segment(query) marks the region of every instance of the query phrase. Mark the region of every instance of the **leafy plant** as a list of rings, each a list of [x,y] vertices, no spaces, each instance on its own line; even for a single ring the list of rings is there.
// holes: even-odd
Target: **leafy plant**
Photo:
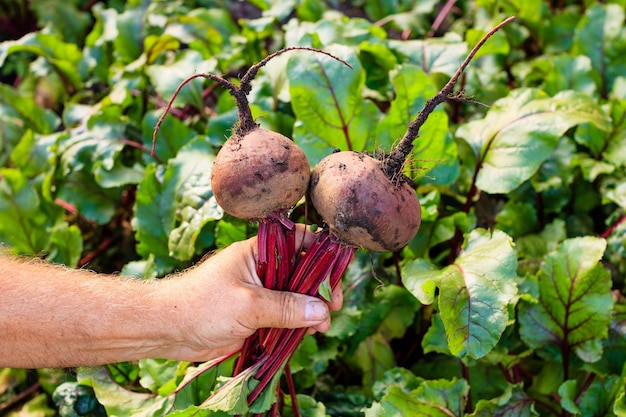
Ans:
[[[149,152],[154,127],[179,82],[193,73],[212,72],[232,77],[283,45],[321,48],[347,61],[353,68],[312,55],[280,56],[256,76],[249,99],[253,115],[262,126],[293,138],[314,165],[335,149],[382,153],[391,149],[423,106],[444,85],[482,35],[508,15],[518,16],[485,44],[459,81],[466,98],[455,96],[434,111],[423,126],[403,172],[411,177],[422,204],[422,224],[417,236],[399,252],[377,254],[358,251],[344,278],[344,308],[333,316],[333,327],[324,335],[306,336],[290,363],[301,416],[377,416],[626,416],[625,354],[626,130],[625,7],[623,2],[464,1],[460,2],[285,2],[265,0],[243,3],[215,1],[129,2],[44,2],[35,6],[0,1],[3,16],[21,16],[29,22],[27,33],[1,29],[0,58],[0,240],[19,252],[70,265],[153,278],[192,264],[206,252],[256,234],[256,225],[224,215],[210,188],[210,166],[238,115],[232,98],[208,80],[197,79],[185,86],[160,128],[154,157]],[[149,359],[70,373],[48,370],[0,369],[0,412],[10,415],[228,415],[246,411],[243,395],[220,398],[222,411],[212,413],[201,405],[216,388],[228,382],[232,359],[216,366]],[[291,214],[294,221],[317,221],[316,213],[303,203]],[[284,416],[296,415],[289,395],[280,399]]]

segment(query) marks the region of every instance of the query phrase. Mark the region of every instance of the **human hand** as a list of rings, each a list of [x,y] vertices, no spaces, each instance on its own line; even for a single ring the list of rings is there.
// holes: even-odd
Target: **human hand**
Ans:
[[[325,332],[330,326],[330,312],[341,308],[343,300],[341,284],[334,289],[331,302],[327,303],[315,297],[281,291],[265,289],[256,273],[257,241],[255,237],[244,241],[235,243],[211,256],[193,268],[163,282],[170,308],[178,311],[177,335],[170,348],[169,358],[190,361],[206,361],[238,350],[247,338],[260,328],[297,328],[308,327],[315,331]],[[302,225],[298,225],[296,239],[303,242],[303,249],[308,248],[316,236]]]

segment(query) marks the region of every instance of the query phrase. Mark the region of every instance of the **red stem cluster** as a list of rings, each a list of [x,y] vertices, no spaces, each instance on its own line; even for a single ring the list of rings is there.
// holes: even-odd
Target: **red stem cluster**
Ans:
[[[331,288],[335,288],[339,283],[353,256],[355,249],[335,241],[326,229],[321,231],[306,252],[301,252],[301,248],[295,237],[295,224],[282,212],[278,212],[260,221],[258,233],[258,250],[257,273],[265,287],[270,289],[293,292],[320,297],[319,288],[327,280]],[[291,396],[294,413],[298,416],[294,385],[287,364],[309,329],[305,328],[292,329],[260,329],[245,341],[233,372],[233,377],[245,378],[251,375],[258,383],[249,395],[247,400],[249,405],[253,404],[270,384],[274,378],[281,370],[285,371]],[[276,401],[274,408],[280,403]],[[222,389],[227,389],[225,384]]]

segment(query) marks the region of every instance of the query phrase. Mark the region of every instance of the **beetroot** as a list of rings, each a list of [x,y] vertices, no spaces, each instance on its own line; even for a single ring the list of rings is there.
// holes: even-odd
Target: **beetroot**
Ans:
[[[215,159],[211,175],[212,188],[216,199],[220,206],[231,215],[244,219],[256,220],[267,217],[274,212],[290,209],[304,196],[308,186],[310,174],[310,167],[306,156],[294,142],[281,134],[257,127],[241,136],[234,133],[223,146]]]
[[[403,178],[389,179],[382,170],[380,161],[362,153],[347,151],[334,153],[324,158],[315,168],[312,175],[310,189],[310,198],[313,205],[328,225],[331,233],[344,244],[381,252],[398,250],[405,246],[416,234],[420,225],[421,217],[420,203],[414,190]]]

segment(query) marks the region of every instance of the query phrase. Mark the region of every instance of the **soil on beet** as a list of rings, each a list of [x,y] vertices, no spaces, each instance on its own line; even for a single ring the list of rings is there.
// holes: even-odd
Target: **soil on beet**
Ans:
[[[307,159],[303,152],[287,138],[277,133],[258,128],[241,137],[230,138],[219,153],[212,170],[212,184],[215,196],[221,207],[230,214],[245,219],[255,219],[262,218],[278,210],[292,208],[307,190],[310,173],[310,167]]]
[[[389,180],[380,169],[380,162],[366,155],[353,152],[344,152],[330,155],[319,163],[311,176],[310,196],[314,206],[337,238],[350,245],[361,247],[376,251],[398,251],[412,239],[419,227],[421,219],[421,209],[415,192],[406,182]]]

